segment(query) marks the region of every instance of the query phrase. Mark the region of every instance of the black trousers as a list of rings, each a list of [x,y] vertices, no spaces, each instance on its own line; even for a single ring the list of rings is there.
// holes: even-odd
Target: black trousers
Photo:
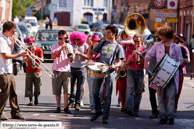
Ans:
[[[160,113],[159,112],[157,108],[156,95],[156,90],[152,88],[151,89],[148,85],[149,89],[149,97],[151,105],[152,111],[152,113],[156,114]],[[148,72],[148,76],[150,80],[151,76]],[[151,83],[149,80],[149,85]]]

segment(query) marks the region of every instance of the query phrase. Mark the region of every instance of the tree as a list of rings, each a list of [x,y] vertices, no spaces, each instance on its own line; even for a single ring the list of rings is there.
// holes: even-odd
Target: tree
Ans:
[[[12,11],[12,19],[14,19],[17,14],[17,7],[16,0],[13,0]]]
[[[26,9],[27,7],[31,7],[32,5],[36,0],[13,0],[16,1],[17,5],[17,15],[19,16],[23,16],[23,18],[26,14]]]

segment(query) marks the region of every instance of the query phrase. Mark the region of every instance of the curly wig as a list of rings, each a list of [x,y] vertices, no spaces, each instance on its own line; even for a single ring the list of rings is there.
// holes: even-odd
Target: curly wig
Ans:
[[[160,36],[165,36],[167,38],[172,39],[173,37],[173,29],[172,31],[171,27],[164,25],[166,26],[161,27],[157,29],[157,34]]]
[[[70,35],[70,40],[72,44],[75,44],[75,40],[74,42],[75,39],[80,39],[81,44],[84,45],[82,44],[86,43],[87,39],[87,37],[83,32],[75,31]]]

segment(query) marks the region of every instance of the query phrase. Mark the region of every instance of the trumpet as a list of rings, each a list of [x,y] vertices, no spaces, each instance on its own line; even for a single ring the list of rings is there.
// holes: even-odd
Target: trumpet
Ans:
[[[123,65],[115,78],[116,82],[120,77],[125,77],[126,75],[125,69],[127,64],[128,63],[124,63],[124,65]]]
[[[24,43],[17,38],[16,36],[16,40],[17,41],[16,43],[19,47],[22,47],[25,51],[28,51],[29,53],[32,54],[33,56],[36,56],[24,45],[25,43]],[[41,69],[46,72],[45,73],[51,78],[54,76],[53,72],[50,71],[39,59],[37,59],[46,68],[46,70],[44,68]],[[41,67],[40,64],[38,64],[32,56],[28,55],[31,59],[37,66],[34,65],[34,67]],[[50,74],[47,71],[49,71],[50,72]],[[19,44],[21,44],[19,45]],[[46,70],[48,70],[46,71]],[[19,43],[19,44],[18,43]],[[21,46],[20,45],[21,45]]]
[[[68,58],[73,58],[73,53],[70,52],[68,48],[68,50],[65,49],[66,53]],[[64,40],[63,43],[65,44]],[[68,43],[67,41],[66,43]]]

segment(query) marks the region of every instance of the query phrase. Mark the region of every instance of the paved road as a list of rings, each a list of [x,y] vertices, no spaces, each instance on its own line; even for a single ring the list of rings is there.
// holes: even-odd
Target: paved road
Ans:
[[[194,127],[194,85],[194,81],[189,79],[190,72],[186,75],[182,92],[179,103],[179,106],[176,119],[174,125],[159,125],[158,123],[159,119],[149,119],[148,117],[151,113],[149,98],[149,94],[147,85],[146,81],[146,90],[143,94],[143,96],[140,107],[140,111],[139,113],[140,117],[132,117],[127,115],[120,112],[120,107],[117,107],[118,101],[118,96],[116,96],[115,83],[114,84],[110,114],[109,120],[109,124],[107,125],[102,124],[102,117],[100,117],[94,122],[90,122],[90,118],[93,116],[90,114],[89,103],[89,96],[87,82],[86,83],[86,92],[84,98],[84,107],[82,107],[80,111],[76,111],[71,107],[72,114],[67,115],[63,111],[59,114],[52,113],[55,111],[56,107],[55,97],[52,94],[51,80],[45,72],[42,73],[43,80],[43,84],[41,87],[41,95],[39,99],[40,104],[38,106],[34,106],[30,107],[25,105],[29,102],[28,98],[24,98],[25,80],[25,74],[21,70],[18,75],[15,77],[17,89],[17,93],[19,101],[20,106],[21,114],[26,117],[26,122],[40,122],[45,121],[49,122],[58,121],[62,122],[62,128],[67,128],[78,129],[76,128],[85,129],[105,128],[122,129],[148,129],[153,128],[162,129],[166,128],[167,129],[193,129]],[[4,115],[10,119],[10,113],[9,102],[5,109]],[[45,63],[50,70],[52,66],[52,60],[46,60]],[[62,103],[61,107],[63,110],[63,97],[61,101]],[[9,119],[8,122],[12,122],[16,120]],[[0,129],[6,129],[2,127],[0,123]],[[190,64],[187,68],[190,69]],[[71,27],[69,30],[71,31]]]

